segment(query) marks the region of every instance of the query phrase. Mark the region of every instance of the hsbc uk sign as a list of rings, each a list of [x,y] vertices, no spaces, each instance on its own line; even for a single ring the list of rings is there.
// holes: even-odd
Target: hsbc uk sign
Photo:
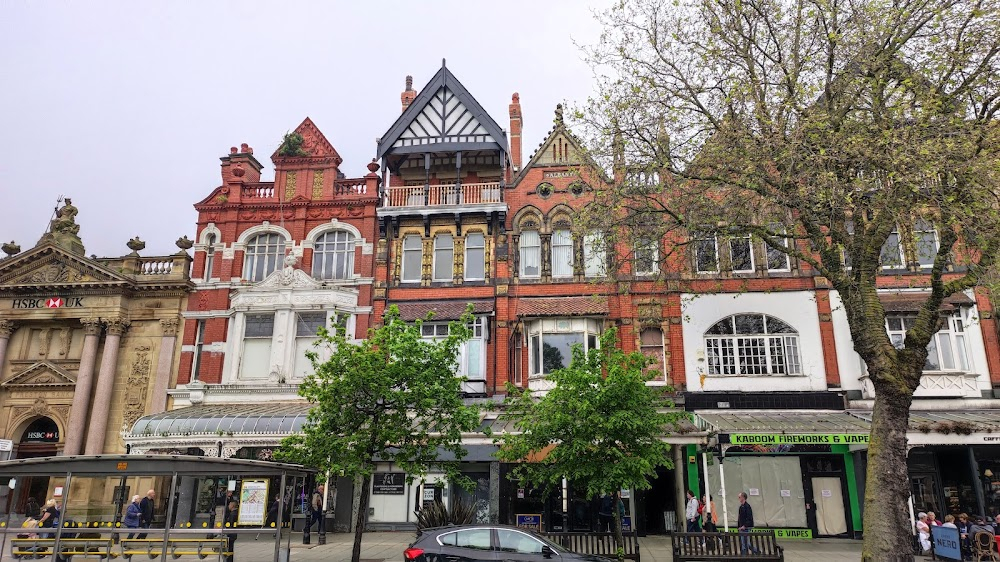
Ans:
[[[11,308],[16,309],[42,309],[47,308],[51,309],[62,308],[79,308],[85,306],[83,297],[48,297],[44,298],[29,298],[13,299]]]

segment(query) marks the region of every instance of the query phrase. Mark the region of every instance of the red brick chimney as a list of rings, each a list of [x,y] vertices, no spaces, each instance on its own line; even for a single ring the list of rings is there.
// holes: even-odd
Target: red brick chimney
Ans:
[[[405,111],[414,100],[417,93],[412,87],[413,77],[407,74],[405,82],[406,88],[401,94],[401,99],[402,111]]]
[[[244,142],[238,150],[235,146],[230,148],[230,154],[221,158],[222,178],[224,184],[237,183],[255,183],[260,181],[260,173],[263,167],[256,159],[253,155],[253,149]]]
[[[521,107],[519,99],[519,94],[515,92],[512,96],[512,101],[509,106],[510,128],[510,141],[511,159],[513,167],[515,171],[520,171],[522,156],[522,142],[521,138],[522,132],[522,120]]]

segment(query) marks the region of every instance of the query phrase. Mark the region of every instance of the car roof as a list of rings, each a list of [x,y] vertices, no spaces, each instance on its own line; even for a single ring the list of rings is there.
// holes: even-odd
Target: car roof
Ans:
[[[532,532],[531,529],[501,524],[481,523],[483,524],[474,524],[450,525],[426,528],[418,531],[419,537],[430,536],[435,536],[449,532],[466,529],[479,529],[483,528],[515,530],[525,532]]]

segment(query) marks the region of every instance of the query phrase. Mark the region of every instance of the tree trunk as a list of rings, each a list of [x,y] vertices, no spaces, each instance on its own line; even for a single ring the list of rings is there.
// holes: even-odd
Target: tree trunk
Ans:
[[[907,445],[906,436],[912,394],[891,383],[884,383],[876,386],[876,395],[874,404],[868,456],[866,489],[864,505],[864,535],[862,561],[878,562],[893,560],[913,560],[912,533],[908,504],[910,494],[907,464]],[[902,375],[889,375],[889,379],[900,380]]]
[[[356,522],[355,533],[351,562],[359,562],[360,557],[363,533],[366,525],[368,509],[370,497],[370,483],[371,477],[366,475],[362,478],[361,491],[358,514]]]
[[[616,490],[613,496],[613,529],[616,548],[618,552],[617,556],[620,562],[621,561],[624,547],[624,541],[623,536],[621,511],[618,504],[621,502],[620,491]]]

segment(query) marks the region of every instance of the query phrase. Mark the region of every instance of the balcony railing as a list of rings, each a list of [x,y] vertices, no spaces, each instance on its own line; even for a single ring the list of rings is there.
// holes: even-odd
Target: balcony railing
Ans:
[[[484,204],[494,204],[503,202],[502,191],[500,182],[472,183],[465,184],[403,186],[386,188],[385,207],[396,208],[409,207],[471,205]]]

